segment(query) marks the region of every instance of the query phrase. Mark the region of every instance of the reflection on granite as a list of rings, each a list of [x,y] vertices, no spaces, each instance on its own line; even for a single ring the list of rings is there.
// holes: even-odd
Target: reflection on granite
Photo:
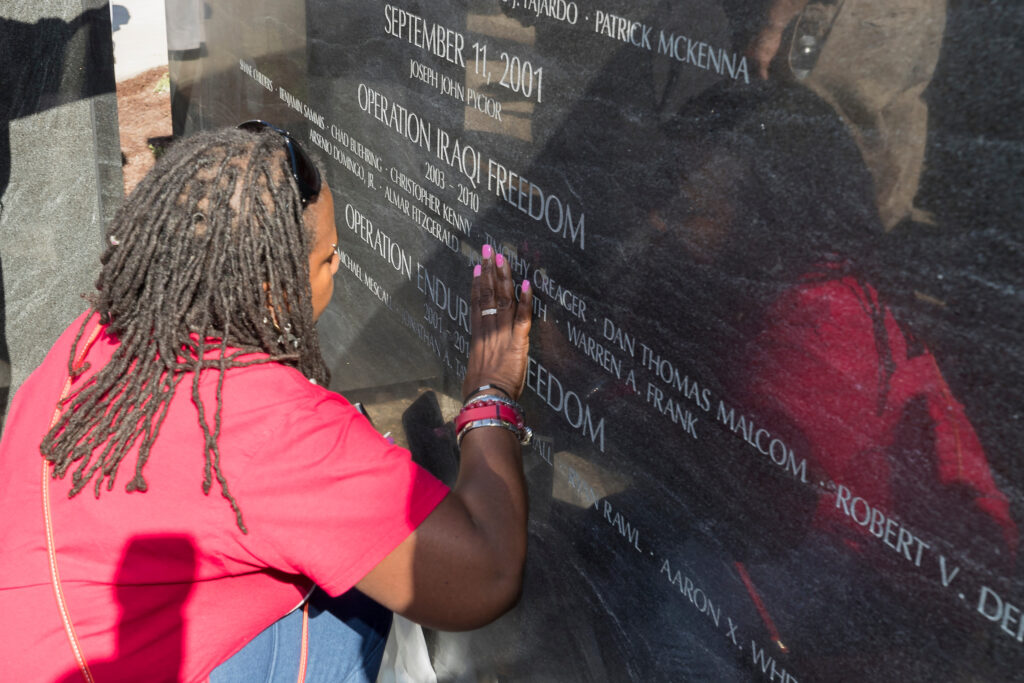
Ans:
[[[1023,89],[1014,80],[1024,8],[1002,4],[970,7],[934,2],[777,3],[706,0],[583,3],[484,0],[345,4],[294,0],[220,3],[201,20],[202,47],[171,67],[185,132],[258,117],[285,125],[321,159],[334,194],[343,256],[337,292],[320,328],[336,389],[367,404],[389,430],[402,429],[415,456],[447,478],[455,468],[449,428],[467,352],[466,300],[471,267],[484,243],[494,244],[537,293],[532,353],[524,401],[537,437],[525,459],[531,507],[529,564],[520,606],[492,626],[465,634],[427,633],[433,663],[441,680],[1006,680],[1021,667],[1019,523],[1024,517],[1024,467],[1016,454],[1024,435],[1020,242]],[[771,45],[761,40],[778,17],[785,29]]]
[[[88,1],[73,9],[63,2],[7,2],[0,13],[0,80],[6,88],[0,111],[0,257],[3,273],[0,301],[3,326],[0,342],[0,382],[15,387],[30,373],[65,326],[86,308],[80,296],[91,289],[98,266],[103,224],[111,218],[122,196],[108,3]]]

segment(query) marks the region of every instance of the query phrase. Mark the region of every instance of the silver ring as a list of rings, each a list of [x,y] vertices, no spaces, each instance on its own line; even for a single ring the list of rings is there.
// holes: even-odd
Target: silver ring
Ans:
[[[496,308],[489,308],[487,309],[483,309],[481,312],[481,316],[497,315],[498,309]]]

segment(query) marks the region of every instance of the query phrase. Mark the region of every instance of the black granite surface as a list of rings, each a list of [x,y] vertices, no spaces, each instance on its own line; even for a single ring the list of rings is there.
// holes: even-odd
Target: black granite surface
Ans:
[[[38,364],[62,330],[86,308],[81,296],[91,289],[98,269],[102,230],[120,202],[122,191],[109,4],[92,0],[73,2],[12,0],[0,6],[0,192],[0,425],[10,394]]]
[[[753,56],[773,3],[706,0],[580,3],[555,0],[225,2],[196,4],[201,35],[172,62],[179,134],[263,117],[289,129],[323,162],[334,197],[344,262],[321,331],[336,390],[379,406],[412,405],[399,423],[415,456],[450,477],[456,457],[443,423],[452,417],[469,339],[464,313],[472,268],[484,243],[495,244],[538,294],[525,406],[539,438],[525,457],[531,504],[531,548],[522,602],[513,612],[487,628],[464,634],[427,634],[440,680],[632,681],[821,680],[1010,680],[1020,676],[1024,635],[1018,526],[1024,515],[1021,237],[1024,157],[1022,5],[931,0],[814,2],[788,21],[774,60],[761,72]]]

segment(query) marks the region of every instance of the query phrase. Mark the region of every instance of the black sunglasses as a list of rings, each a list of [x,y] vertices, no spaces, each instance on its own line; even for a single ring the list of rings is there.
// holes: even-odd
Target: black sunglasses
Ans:
[[[236,126],[240,129],[256,133],[266,130],[270,130],[279,134],[283,137],[289,156],[290,169],[299,190],[302,206],[307,205],[309,201],[317,197],[321,189],[322,182],[320,174],[312,160],[293,137],[285,130],[263,120],[248,120]]]

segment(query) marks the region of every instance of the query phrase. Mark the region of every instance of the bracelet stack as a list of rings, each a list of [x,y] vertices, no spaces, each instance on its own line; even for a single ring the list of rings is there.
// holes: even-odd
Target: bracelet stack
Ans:
[[[512,432],[523,446],[529,444],[532,438],[532,431],[525,423],[525,415],[521,406],[515,400],[495,394],[481,394],[468,399],[455,420],[455,429],[459,446],[466,433],[473,429],[484,427],[500,427]]]

